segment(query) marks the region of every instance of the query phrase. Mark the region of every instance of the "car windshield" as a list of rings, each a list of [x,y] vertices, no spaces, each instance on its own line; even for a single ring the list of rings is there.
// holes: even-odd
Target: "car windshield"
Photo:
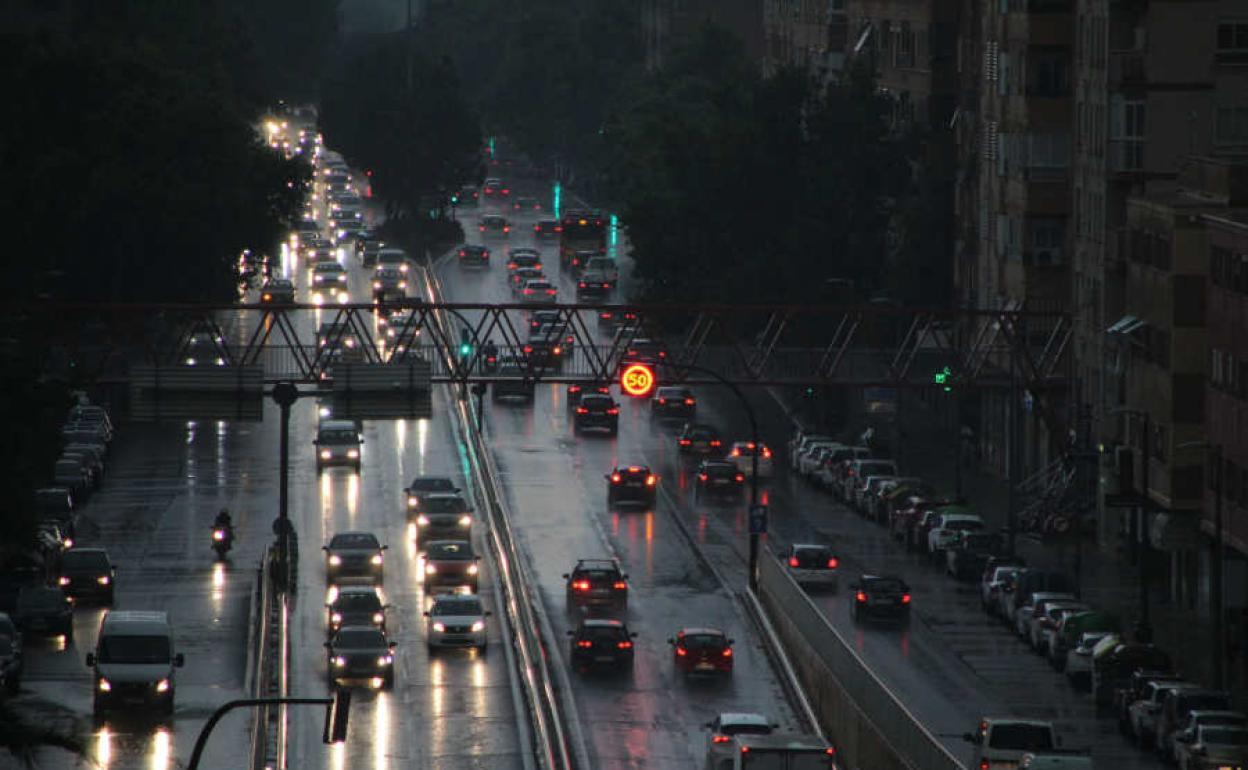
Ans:
[[[877,578],[866,581],[865,585],[868,590],[884,593],[885,592],[904,592],[905,588],[900,579],[890,578]]]
[[[687,634],[682,638],[681,643],[688,650],[717,649],[724,647],[726,641],[724,637],[716,634]]]
[[[772,733],[772,729],[768,724],[746,723],[729,723],[720,725],[719,732],[728,735],[766,735]]]
[[[332,431],[322,431],[320,435],[320,440],[322,443],[335,444],[358,443],[358,436],[354,431],[346,430],[336,430]]]
[[[457,496],[431,496],[426,498],[422,501],[426,511],[430,513],[458,513],[462,512],[466,509],[466,505],[463,499]]]
[[[452,492],[456,490],[453,483],[449,478],[443,477],[418,477],[412,481],[409,487],[410,491],[437,492]]]
[[[995,749],[1022,751],[1046,751],[1052,749],[1052,729],[1046,725],[1026,724],[1000,724],[992,728],[988,746]]]
[[[430,544],[426,550],[427,559],[450,560],[465,560],[473,558],[472,547],[466,542],[436,542]]]
[[[80,552],[71,550],[65,553],[62,558],[62,568],[66,570],[106,570],[110,566],[106,555],[102,552]]]
[[[688,434],[691,439],[712,439],[718,436],[718,432],[711,428],[693,428]]]
[[[381,606],[380,600],[376,593],[370,592],[362,593],[340,593],[333,606],[335,610],[350,612],[367,612],[379,610]]]
[[[367,533],[348,533],[335,535],[328,546],[332,549],[380,549],[380,544],[374,535]]]
[[[592,626],[583,628],[580,637],[597,642],[612,642],[624,638],[625,632],[622,627],[612,626]]]
[[[28,588],[22,590],[19,595],[17,605],[19,609],[46,609],[63,607],[65,600],[64,593],[54,588]]]
[[[1225,746],[1248,746],[1248,730],[1219,728],[1221,729],[1207,729],[1202,731],[1202,741],[1206,744]]]
[[[386,646],[384,635],[379,630],[367,628],[345,629],[337,634],[335,641],[335,646],[343,648],[366,649],[382,648]]]
[[[946,523],[945,529],[962,531],[969,530],[975,530],[982,529],[983,525],[982,521],[971,519],[957,519]]]
[[[573,579],[586,579],[595,582],[613,581],[618,577],[617,573],[609,570],[585,570],[577,573]]]
[[[614,402],[612,398],[608,396],[596,395],[587,395],[582,398],[582,403],[586,408],[606,409],[614,406]]]
[[[441,600],[435,603],[431,611],[431,615],[436,616],[479,616],[483,614],[483,607],[478,599],[455,599],[453,600]]]
[[[132,664],[156,664],[165,663],[170,660],[170,642],[167,637],[156,635],[106,635],[100,638],[98,658],[100,663],[105,664],[127,663]]]

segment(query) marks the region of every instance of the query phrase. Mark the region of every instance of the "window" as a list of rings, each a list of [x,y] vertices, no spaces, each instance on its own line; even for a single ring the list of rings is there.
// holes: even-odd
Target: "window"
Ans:
[[[1222,145],[1235,144],[1248,144],[1248,106],[1220,107],[1216,109],[1215,130],[1215,143]]]
[[[1071,53],[1068,48],[1033,48],[1029,50],[1027,73],[1027,95],[1042,97],[1060,97],[1069,95],[1070,87],[1070,65]]]
[[[897,40],[896,61],[896,66],[900,68],[913,68],[915,64],[915,35],[910,26],[909,22],[902,22]]]
[[[1026,167],[1031,168],[1067,168],[1069,164],[1069,134],[1031,134],[1027,136],[1028,144]]]
[[[1061,219],[1034,219],[1031,226],[1030,251],[1031,264],[1038,266],[1049,266],[1061,264],[1065,235],[1065,221]]]
[[[1217,53],[1248,53],[1248,20],[1238,20],[1236,21],[1222,21],[1218,23],[1217,32]]]
[[[1172,395],[1172,418],[1177,423],[1204,423],[1204,404],[1205,386],[1203,374],[1174,374],[1172,381],[1173,388]]]
[[[1173,323],[1175,327],[1203,327],[1205,323],[1205,280],[1203,276],[1195,275],[1174,275],[1173,280]]]

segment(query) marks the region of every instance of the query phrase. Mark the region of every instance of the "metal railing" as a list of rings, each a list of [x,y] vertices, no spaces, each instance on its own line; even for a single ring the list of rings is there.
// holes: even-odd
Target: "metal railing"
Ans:
[[[800,636],[808,650],[792,650],[793,643],[781,629],[780,636],[790,648],[787,653],[795,660],[813,654],[819,665],[831,675],[879,738],[879,743],[906,765],[917,770],[968,770],[904,705],[903,700],[875,675],[853,648],[826,619],[820,610],[769,550],[765,552],[760,560],[760,600],[770,616],[782,615],[792,632]],[[803,681],[806,691],[816,690],[819,682]],[[820,713],[826,728],[833,715]],[[808,664],[800,669],[809,675]],[[848,757],[849,762],[857,762],[857,757]]]
[[[268,547],[257,574],[256,605],[252,628],[254,647],[251,651],[251,698],[261,698],[282,695],[281,661],[284,657],[283,636],[280,632],[282,609],[272,576],[273,563],[273,547]],[[279,745],[277,710],[263,704],[252,711],[250,766],[253,770],[262,770],[275,767],[282,752]]]

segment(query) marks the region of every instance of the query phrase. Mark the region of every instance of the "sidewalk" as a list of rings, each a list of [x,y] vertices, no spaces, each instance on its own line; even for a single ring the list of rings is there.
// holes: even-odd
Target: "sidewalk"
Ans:
[[[1018,533],[1014,550],[1029,566],[1057,570],[1070,575],[1079,586],[1081,597],[1091,605],[1117,614],[1128,632],[1139,618],[1139,575],[1128,540],[1122,536],[1121,519],[1110,514],[1100,544],[1093,537],[1045,541],[1030,533]],[[1156,574],[1150,590],[1150,618],[1155,643],[1172,655],[1177,669],[1192,680],[1206,684],[1213,682],[1212,639],[1212,622],[1197,611],[1174,605],[1158,587]],[[952,492],[954,488],[949,426],[943,424],[940,412],[916,402],[902,417],[904,445],[899,453],[902,473],[923,477]],[[1007,525],[1011,491],[1005,479],[964,465],[961,471],[963,494],[969,506],[982,515],[989,527],[995,529]],[[1227,670],[1228,687],[1248,708],[1248,672],[1232,663]],[[1165,553],[1153,552],[1152,560],[1168,558]],[[791,414],[795,412],[787,403],[784,408]]]

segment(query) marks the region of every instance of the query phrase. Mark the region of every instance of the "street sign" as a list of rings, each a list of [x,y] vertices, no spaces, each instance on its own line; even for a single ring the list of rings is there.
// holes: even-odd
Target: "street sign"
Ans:
[[[764,534],[767,532],[767,522],[768,510],[766,505],[756,505],[751,507],[749,514],[749,534],[753,535]]]
[[[636,397],[646,397],[654,390],[656,378],[653,370],[649,365],[641,363],[635,363],[625,368],[621,374],[620,381],[621,387],[625,394]]]

